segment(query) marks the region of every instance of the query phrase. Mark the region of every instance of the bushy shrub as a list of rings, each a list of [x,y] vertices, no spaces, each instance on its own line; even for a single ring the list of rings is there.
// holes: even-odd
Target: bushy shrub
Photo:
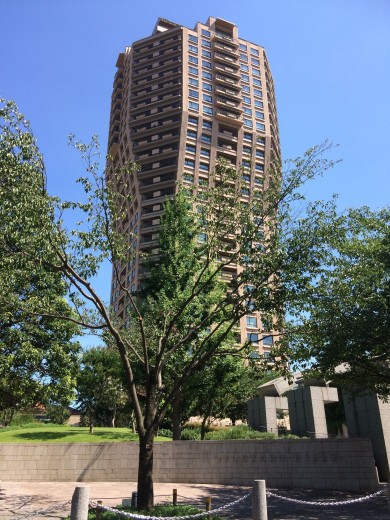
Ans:
[[[184,428],[181,432],[181,440],[200,440],[200,429],[198,428]]]
[[[18,413],[12,418],[11,425],[12,426],[24,426],[34,424],[38,423],[37,422],[33,414],[31,413]]]
[[[251,429],[245,425],[236,426],[225,428],[221,428],[213,432],[208,432],[205,437],[206,440],[218,440],[241,439],[276,439],[277,437],[275,434],[267,432],[261,432]]]
[[[162,429],[159,429],[158,435],[164,437],[171,438],[173,437],[173,433],[170,429],[164,428],[160,428]]]

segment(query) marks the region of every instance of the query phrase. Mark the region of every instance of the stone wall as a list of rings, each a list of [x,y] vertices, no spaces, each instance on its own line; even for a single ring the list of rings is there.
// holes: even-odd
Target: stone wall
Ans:
[[[242,485],[252,485],[254,479],[265,479],[268,486],[278,488],[299,488],[326,489],[361,492],[377,490],[377,477],[370,440],[364,439],[312,439],[306,440],[246,441],[181,441],[155,444],[155,472],[154,477],[156,482],[171,482]],[[136,443],[40,443],[36,444],[0,444],[0,481],[136,481],[138,447]]]

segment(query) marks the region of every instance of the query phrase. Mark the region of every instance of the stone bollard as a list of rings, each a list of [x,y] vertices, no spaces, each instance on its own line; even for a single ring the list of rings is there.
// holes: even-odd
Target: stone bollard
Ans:
[[[89,495],[90,487],[76,487],[73,494],[71,504],[71,509],[70,520],[87,520],[88,516],[89,502]]]
[[[205,502],[206,512],[212,511],[211,510],[211,497],[207,497],[205,498]]]
[[[173,489],[173,506],[176,506],[177,504],[177,489]]]
[[[253,485],[252,500],[252,514],[253,520],[268,520],[267,509],[266,486],[265,480],[255,480]]]

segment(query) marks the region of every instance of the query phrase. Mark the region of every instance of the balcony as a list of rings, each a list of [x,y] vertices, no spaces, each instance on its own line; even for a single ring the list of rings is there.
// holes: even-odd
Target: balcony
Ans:
[[[241,126],[243,125],[242,116],[238,113],[227,110],[217,108],[216,115],[217,119],[236,126]]]
[[[217,51],[214,55],[215,59],[223,63],[227,63],[232,66],[236,68],[237,70],[239,69],[239,65],[237,61],[237,58],[234,58],[228,55],[218,52]]]
[[[224,75],[216,73],[215,78],[216,82],[225,85],[225,84],[234,86],[238,87],[239,86],[238,83],[239,78],[238,76],[236,80]]]
[[[214,50],[217,51],[221,51],[227,53],[231,54],[230,55],[238,58],[238,52],[236,47],[225,44],[225,40],[223,44],[219,41],[215,41],[213,42]]]
[[[226,96],[228,96],[234,99],[234,100],[241,101],[240,92],[239,90],[232,89],[227,87],[223,87],[218,85],[219,86],[216,86],[215,90],[218,94],[222,94]]]
[[[216,101],[217,101],[217,106],[228,108],[230,108],[238,112],[239,113],[238,115],[242,113],[242,109],[240,107],[239,103],[237,102],[232,101],[224,97],[218,97]]]
[[[237,81],[240,79],[240,74],[238,70],[233,67],[229,66],[225,66],[218,63],[217,64],[216,62],[214,67],[217,72],[218,73],[222,73],[231,77]]]

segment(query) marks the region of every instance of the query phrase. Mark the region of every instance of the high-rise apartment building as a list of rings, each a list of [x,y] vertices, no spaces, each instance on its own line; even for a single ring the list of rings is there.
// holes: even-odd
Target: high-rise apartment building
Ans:
[[[241,38],[235,25],[222,19],[210,17],[206,23],[197,23],[193,30],[164,19],[158,19],[152,35],[135,42],[119,55],[113,88],[108,149],[111,158],[108,174],[129,161],[136,161],[140,167],[139,173],[127,180],[131,197],[127,216],[122,223],[122,232],[129,236],[129,246],[135,252],[153,251],[157,245],[159,224],[165,198],[174,196],[179,180],[185,185],[196,186],[206,182],[219,156],[223,158],[236,168],[247,167],[251,172],[245,177],[246,188],[241,191],[244,201],[255,188],[262,187],[272,160],[281,158],[273,81],[264,48]],[[272,336],[261,334],[260,317],[253,313],[241,321],[241,340],[249,337],[262,353],[268,351],[272,343]],[[134,292],[140,284],[140,266],[137,254],[131,264],[120,266],[120,280]],[[113,277],[111,300],[115,316],[126,321],[125,296]]]

